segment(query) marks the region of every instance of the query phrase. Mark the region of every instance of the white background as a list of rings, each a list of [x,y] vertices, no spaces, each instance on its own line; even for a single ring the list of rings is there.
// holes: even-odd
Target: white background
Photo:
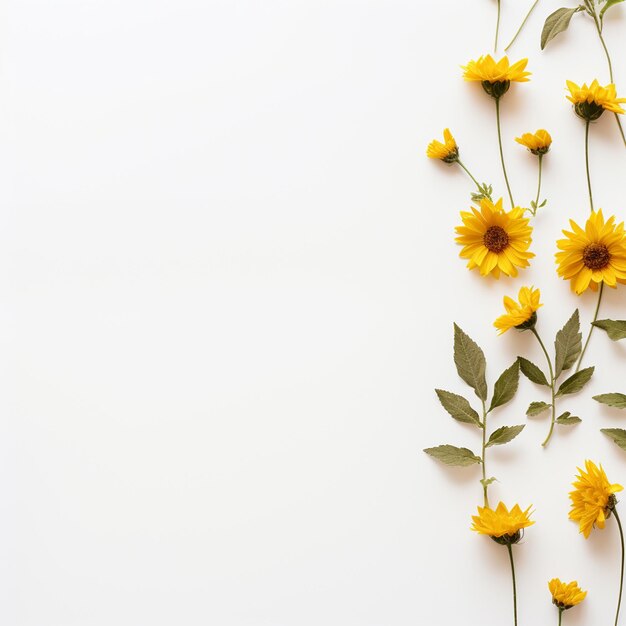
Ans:
[[[554,242],[570,216],[583,221],[587,214],[582,127],[564,97],[564,80],[609,82],[606,66],[590,20],[576,15],[570,29],[541,54],[537,42],[544,17],[562,3],[542,0],[511,56],[529,56],[533,82],[513,86],[502,103],[505,147],[515,194],[525,205],[535,194],[536,161],[512,137],[545,126],[555,139],[545,163],[544,191],[550,202],[534,222],[534,265],[517,280],[483,280],[460,261],[452,235],[471,188],[461,171],[424,158],[426,144],[450,125],[472,170],[504,194],[496,146],[493,104],[476,84],[463,83],[459,65],[491,50],[496,2],[425,2],[413,0],[6,0],[0,8],[0,363],[0,621],[8,626],[194,625],[247,626],[384,626],[512,623],[507,550],[469,531],[470,516],[481,499],[478,468],[446,469],[421,452],[424,447],[446,442],[477,449],[478,432],[452,421],[438,404],[433,387],[467,393],[452,364],[452,321],[456,321],[486,349],[490,384],[518,353],[543,363],[531,334],[496,335],[491,323],[501,312],[501,297],[531,283],[543,289],[539,328],[548,343],[577,305],[587,324],[596,296],[575,297],[553,269]],[[551,576],[578,580],[590,593],[585,604],[564,616],[568,625],[612,623],[620,555],[615,522],[585,541],[567,518],[569,483],[586,456],[602,462],[612,480],[626,483],[626,456],[597,430],[623,424],[625,415],[592,402],[593,393],[624,390],[625,347],[596,334],[586,360],[599,366],[586,392],[562,404],[585,419],[577,428],[559,428],[548,450],[539,447],[548,426],[546,417],[526,420],[525,407],[546,394],[523,379],[517,399],[493,418],[495,425],[529,423],[515,443],[491,450],[492,498],[534,506],[536,522],[517,551],[521,624],[557,623],[545,583]],[[592,168],[597,205],[626,218],[624,174],[626,159],[613,119],[606,114],[592,129]],[[619,85],[626,87],[623,8],[605,21]],[[508,40],[531,2],[503,2],[502,41]],[[623,317],[625,289],[608,290],[601,317]]]

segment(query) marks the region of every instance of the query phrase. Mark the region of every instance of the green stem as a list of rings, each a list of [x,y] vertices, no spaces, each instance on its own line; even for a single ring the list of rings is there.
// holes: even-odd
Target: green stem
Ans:
[[[586,122],[585,137],[585,155],[586,171],[588,187],[588,192],[591,210],[592,211],[594,210],[593,201],[591,181],[590,175],[589,160],[589,132],[590,122],[588,119]]]
[[[507,544],[511,567],[512,576],[513,594],[514,616],[514,625],[517,626],[517,604],[516,581],[514,563],[511,544]]]
[[[536,215],[540,194],[542,178],[542,166],[543,154],[539,154],[538,157],[539,160],[538,165],[538,184],[534,210],[533,215]]]
[[[593,322],[596,322],[598,317],[600,306],[602,299],[604,286],[604,282],[600,283],[598,299],[594,315],[593,320],[590,326],[590,329],[582,351],[577,364],[576,371],[577,372],[580,370],[581,364],[589,343],[592,334],[595,327],[593,324]]]
[[[550,383],[552,399],[551,406],[551,419],[550,428],[547,436],[542,445],[543,447],[547,446],[553,432],[556,419],[556,408],[555,379],[551,360],[546,348],[535,328],[532,329],[532,331],[539,343],[546,358],[548,364],[550,376]]]
[[[499,27],[500,23],[501,1],[502,0],[497,0],[497,15],[496,28],[495,35],[494,52],[497,52],[498,43]]]
[[[510,200],[512,208],[515,206],[507,174],[504,158],[503,152],[501,131],[500,112],[500,98],[495,98],[496,106],[497,129],[498,135],[500,157],[504,176]]]
[[[468,175],[469,176],[476,186],[479,192],[481,191],[481,187],[479,183],[460,159],[457,159],[457,162],[461,167]]]
[[[615,622],[615,626],[617,626],[618,622],[621,602],[622,597],[624,574],[624,561],[625,557],[624,540],[624,536],[620,518],[619,518],[616,507],[615,509],[614,507],[613,512],[617,521],[620,535],[621,547],[621,563],[620,584],[617,608],[616,613]]]
[[[485,402],[483,399],[482,404],[483,421],[482,422],[482,474],[483,480],[482,480],[484,500],[484,507],[489,507],[488,494],[488,486],[486,482],[486,447],[487,439],[486,441],[487,423],[487,412]]]
[[[559,609],[558,626],[561,626],[562,618],[563,609]]]
[[[532,12],[540,0],[535,0],[535,1],[526,15],[519,28],[511,41],[505,48],[505,53],[512,46],[515,41],[522,30]]]

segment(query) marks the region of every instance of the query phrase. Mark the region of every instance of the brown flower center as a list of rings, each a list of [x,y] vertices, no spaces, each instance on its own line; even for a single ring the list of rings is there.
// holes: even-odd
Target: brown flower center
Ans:
[[[486,248],[492,252],[499,253],[503,251],[509,244],[509,237],[506,231],[502,227],[494,225],[489,227],[484,234],[483,238],[483,242]]]
[[[611,256],[606,246],[601,243],[592,243],[587,245],[583,252],[583,261],[586,267],[592,270],[599,270],[604,268],[609,264]]]

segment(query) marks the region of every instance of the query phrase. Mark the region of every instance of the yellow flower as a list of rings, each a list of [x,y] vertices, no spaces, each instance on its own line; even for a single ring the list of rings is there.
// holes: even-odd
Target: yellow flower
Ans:
[[[612,83],[603,88],[596,79],[588,87],[585,83],[581,87],[569,80],[565,83],[569,89],[570,95],[566,96],[569,101],[573,103],[576,114],[580,117],[586,120],[591,121],[599,118],[605,110],[621,114],[625,112],[619,104],[626,103],[626,98],[617,98],[615,85]]]
[[[519,267],[524,268],[529,266],[529,260],[536,255],[528,251],[531,241],[532,228],[529,224],[529,219],[524,217],[524,209],[516,207],[505,213],[502,207],[502,198],[495,205],[488,199],[481,199],[480,204],[480,211],[472,206],[471,212],[461,211],[462,225],[455,228],[458,236],[455,241],[463,246],[460,256],[469,260],[467,266],[470,269],[478,268],[482,276],[492,275],[499,279],[500,272],[513,277],[517,276]]]
[[[489,55],[485,56],[481,56],[477,61],[470,60],[466,66],[461,66],[464,71],[463,77],[467,81],[476,81],[481,82],[484,89],[488,94],[495,98],[500,98],[509,88],[511,82],[527,82],[531,72],[525,71],[528,59],[523,59],[510,66],[508,56],[503,57],[497,62]]]
[[[566,238],[557,241],[557,246],[560,252],[555,253],[559,276],[571,282],[572,290],[581,295],[590,286],[594,291],[601,282],[614,288],[618,282],[626,282],[626,237],[623,221],[616,225],[613,215],[605,222],[601,209],[596,212],[592,212],[585,225],[584,230],[572,220],[569,221],[573,232],[562,230]]]
[[[586,471],[577,468],[580,473],[573,485],[576,489],[569,494],[572,502],[569,519],[578,522],[580,531],[587,539],[594,527],[601,529],[605,528],[605,522],[616,504],[615,493],[624,490],[620,484],[610,484],[604,471],[600,465],[599,469],[592,461],[586,460],[585,465]]]
[[[447,163],[451,163],[457,161],[459,152],[456,142],[449,129],[447,128],[443,130],[444,144],[437,140],[432,140],[428,146],[426,154],[430,158],[435,159],[439,159]]]
[[[524,133],[522,136],[515,139],[516,142],[526,147],[531,152],[536,155],[543,155],[549,151],[552,141],[550,134],[545,129],[540,129],[533,133]]]
[[[560,609],[565,610],[569,609],[583,601],[587,595],[587,591],[583,591],[578,585],[577,581],[573,581],[566,584],[562,582],[557,577],[548,582],[548,587],[553,599],[553,603]]]
[[[488,507],[477,507],[478,515],[472,517],[473,524],[471,529],[481,534],[490,536],[494,540],[500,539],[499,543],[516,543],[521,537],[521,530],[534,524],[536,522],[530,520],[530,506],[524,512],[516,503],[509,512],[507,508],[501,501],[495,510]]]
[[[536,312],[542,305],[540,302],[540,290],[524,286],[519,291],[519,304],[509,297],[505,295],[503,301],[507,314],[498,317],[494,323],[494,326],[499,329],[499,335],[512,328],[517,328],[523,330],[534,327],[536,320]]]

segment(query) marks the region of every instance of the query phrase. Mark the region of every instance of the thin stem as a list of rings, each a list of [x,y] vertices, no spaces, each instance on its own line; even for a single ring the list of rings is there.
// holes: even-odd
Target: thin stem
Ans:
[[[500,113],[500,98],[495,98],[496,106],[497,130],[498,134],[499,148],[502,167],[505,180],[511,204],[512,208],[515,206],[507,174],[506,169],[503,152],[501,132]]]
[[[586,121],[585,140],[585,155],[586,171],[588,187],[588,192],[591,210],[592,211],[594,210],[593,201],[591,181],[590,175],[589,162],[589,135],[590,121],[588,120]]]
[[[562,618],[563,609],[559,609],[558,626],[561,626]]]
[[[624,562],[625,558],[624,539],[624,535],[620,519],[617,512],[616,508],[612,509],[618,525],[620,535],[621,547],[621,561],[620,584],[619,593],[615,621],[615,626],[618,624],[619,614],[622,596],[624,575]]]
[[[484,506],[489,508],[488,493],[488,485],[486,481],[486,447],[487,439],[486,441],[487,423],[487,412],[484,399],[482,402],[482,411],[483,415],[482,424],[482,475],[483,479],[482,480],[484,500]]]
[[[542,178],[542,166],[543,154],[539,154],[538,159],[539,159],[538,166],[538,184],[534,210],[533,215],[536,215],[540,194]]]
[[[546,358],[548,364],[550,375],[550,384],[552,397],[551,408],[551,419],[550,428],[547,436],[542,445],[543,447],[547,446],[553,432],[556,419],[556,408],[555,379],[551,360],[546,348],[535,328],[531,328],[532,331],[539,343]]]
[[[589,343],[592,334],[595,327],[593,323],[597,321],[598,316],[602,299],[604,286],[604,282],[601,282],[600,285],[598,299],[594,315],[587,338],[580,356],[577,364],[576,371],[577,372],[580,370],[581,364]]]
[[[496,29],[495,33],[494,52],[497,52],[498,42],[499,29],[500,23],[501,1],[502,0],[498,0],[497,3],[497,14]]]
[[[461,167],[468,175],[477,187],[479,191],[481,191],[481,187],[477,180],[476,179],[460,159],[457,159],[457,162]]]
[[[526,15],[519,28],[510,42],[505,48],[505,53],[512,46],[515,41],[522,30],[532,12],[538,3],[539,0],[535,0],[535,1]]]
[[[517,604],[516,581],[514,563],[511,544],[507,544],[511,567],[512,577],[513,593],[514,615],[514,625],[517,626]]]

